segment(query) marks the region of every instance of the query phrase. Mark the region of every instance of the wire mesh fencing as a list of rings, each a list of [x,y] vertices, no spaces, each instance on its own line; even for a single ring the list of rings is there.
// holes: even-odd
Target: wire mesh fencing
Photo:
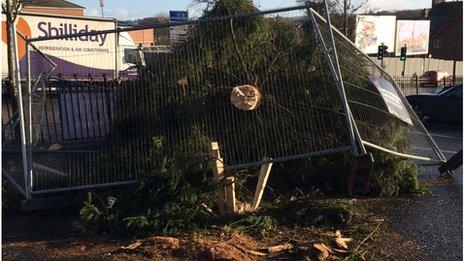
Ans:
[[[19,130],[18,104],[14,89],[10,83],[5,81],[6,82],[2,82],[2,176],[9,180],[21,194],[25,195],[24,171],[22,162],[23,156],[20,150],[16,148],[20,146],[21,137],[20,128]]]
[[[13,88],[9,84],[8,82],[2,82],[2,148],[11,147],[12,142],[15,140],[15,125],[14,116],[17,109],[17,105],[15,97]]]
[[[347,100],[364,144],[368,146],[382,149],[399,154],[406,155],[422,160],[443,161],[444,157],[408,103],[396,82],[368,57],[355,47],[355,45],[335,29],[334,38],[336,49],[339,59],[339,64],[346,93]],[[312,9],[311,14],[314,18],[315,26],[321,33],[322,42],[326,44],[331,42],[326,21]]]
[[[132,183],[158,168],[164,159],[180,153],[205,153],[205,144],[214,141],[218,142],[225,165],[237,169],[261,165],[270,158],[275,162],[353,150],[360,144],[423,160],[444,160],[441,153],[408,104],[395,81],[339,33],[335,32],[334,47],[325,20],[306,6],[223,16],[208,12],[199,20],[182,23],[155,25],[155,29],[176,29],[181,25],[185,31],[181,42],[162,52],[152,52],[145,57],[139,47],[127,40],[127,30],[141,30],[146,28],[132,28],[89,32],[81,34],[30,39],[27,60],[21,62],[25,69],[23,89],[27,143],[27,172],[21,182],[31,194],[37,194]],[[355,140],[349,108],[360,135],[362,140]],[[327,58],[336,49],[339,59],[339,64],[329,62]],[[14,137],[15,131],[7,131],[2,117],[2,135]],[[341,92],[338,71],[340,69],[349,109],[345,102],[345,94]],[[9,151],[20,158],[19,148],[14,146]],[[94,44],[87,40],[84,47],[80,40],[95,38]]]
[[[20,54],[19,66],[20,70],[19,88],[14,89],[9,82],[5,82],[2,92],[2,175],[8,179],[24,196],[29,196],[29,192],[26,188],[29,181],[29,175],[30,165],[26,162],[32,158],[32,147],[37,143],[37,139],[40,127],[46,122],[46,111],[44,107],[47,94],[46,86],[47,78],[54,68],[55,64],[49,60],[43,53],[37,51],[36,56],[31,59],[28,48],[35,49],[35,46],[26,43],[26,41],[18,41],[16,47],[20,50],[25,50],[25,52]],[[34,68],[40,68],[41,73],[32,78],[30,72],[31,65]],[[22,108],[24,118],[21,120],[20,108]],[[18,32],[18,36],[25,40],[27,39]]]
[[[76,40],[73,49],[69,47],[69,39],[77,39],[84,35],[31,39],[36,49],[30,48],[30,71],[34,93],[30,102],[32,110],[27,121],[30,138],[30,167],[32,171],[30,190],[35,194],[131,183],[154,169],[160,159],[158,151],[162,143],[164,156],[169,156],[180,152],[201,153],[204,142],[217,141],[226,165],[232,168],[242,168],[261,165],[266,158],[283,161],[350,150],[352,145],[346,125],[347,117],[342,107],[335,81],[324,58],[324,52],[314,37],[306,6],[293,8],[218,17],[212,16],[185,23],[188,29],[182,42],[166,52],[153,54],[146,61],[136,45],[117,46],[112,44],[78,49]],[[124,30],[104,31],[106,41],[122,38]],[[180,24],[159,25],[168,28]],[[50,72],[49,64],[57,64]],[[46,53],[46,60],[38,53]]]

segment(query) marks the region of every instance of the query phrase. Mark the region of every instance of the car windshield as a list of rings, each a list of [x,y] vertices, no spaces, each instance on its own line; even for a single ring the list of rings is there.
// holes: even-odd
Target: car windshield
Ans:
[[[138,64],[142,61],[141,60],[139,49],[130,48],[126,48],[125,50],[124,48],[124,62],[127,63],[134,64]]]
[[[440,87],[435,90],[435,92],[432,91],[431,93],[439,94],[449,89],[451,87],[447,86],[442,86],[444,87]]]
[[[458,85],[454,87],[451,87],[447,89],[444,89],[439,95],[447,96],[451,96],[460,97],[462,98],[462,84]]]

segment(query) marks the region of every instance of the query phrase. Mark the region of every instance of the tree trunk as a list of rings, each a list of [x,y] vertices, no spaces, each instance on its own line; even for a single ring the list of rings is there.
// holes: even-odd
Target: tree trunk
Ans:
[[[16,18],[15,14],[17,14],[19,10],[16,10],[17,6],[13,4],[13,0],[6,0],[5,5],[5,9],[7,37],[7,48],[8,70],[8,79],[14,93],[14,96],[18,97],[19,86],[17,80],[17,70],[16,63],[20,61],[16,61],[17,58],[16,53],[18,47],[15,43],[16,31],[14,25]],[[15,140],[19,142],[21,140],[20,131],[20,127],[18,123],[14,130]],[[19,105],[17,101],[12,105],[13,112],[20,111]]]
[[[15,74],[16,70],[15,64],[16,61],[14,41],[15,33],[13,26],[14,26],[13,7],[13,5],[12,0],[7,0],[6,3],[6,18],[7,40],[7,48],[8,70],[8,77],[12,87],[16,89],[17,86]]]
[[[347,22],[348,16],[347,12],[348,14],[348,4],[347,0],[344,0],[343,3],[343,31],[344,35],[348,37]]]

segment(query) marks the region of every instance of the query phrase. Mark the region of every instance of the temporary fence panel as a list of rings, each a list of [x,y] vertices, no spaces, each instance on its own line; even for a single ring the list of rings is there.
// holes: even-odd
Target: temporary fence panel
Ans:
[[[79,74],[70,75],[58,65],[45,84],[46,95],[39,96],[42,105],[32,117],[32,122],[37,123],[37,130],[33,132],[32,179],[31,193],[36,194],[131,183],[154,169],[158,143],[162,142],[167,156],[182,152],[199,151],[198,141],[218,141],[226,165],[236,169],[261,165],[266,158],[283,161],[351,150],[353,145],[347,125],[348,119],[338,92],[337,86],[319,42],[315,41],[306,6],[220,17],[212,17],[186,22],[188,33],[183,44],[173,47],[168,52],[152,54],[148,60],[137,58],[138,51],[132,47],[119,46],[106,52],[96,51],[76,58],[73,53],[54,53],[53,61],[68,61],[68,55],[81,64],[92,64],[85,59],[98,60],[122,57],[125,63],[133,63],[132,76],[121,73],[116,80],[92,69],[79,68]],[[31,39],[33,45],[66,47],[65,37]],[[122,30],[100,32],[115,39]],[[32,63],[31,71],[42,74],[41,67]],[[157,25],[166,28],[180,24]]]
[[[416,159],[436,162],[446,160],[441,152],[408,103],[400,89],[392,78],[370,58],[355,47],[355,45],[335,29],[335,40],[336,48],[340,62],[339,66],[342,72],[342,76],[346,91],[347,99],[364,143],[366,146],[387,152]],[[320,32],[325,43],[331,42],[325,19],[312,9],[311,13],[316,21],[316,26]]]
[[[29,170],[32,163],[32,146],[37,144],[41,126],[46,122],[46,114],[45,103],[47,94],[46,85],[47,78],[55,67],[54,63],[34,46],[23,41],[16,41],[16,46],[18,49],[25,50],[25,55],[21,59],[18,67],[24,69],[19,71],[22,77],[17,79],[21,82],[21,89],[14,89],[3,90],[5,95],[2,98],[2,109],[6,107],[7,113],[2,113],[2,136],[7,138],[2,140],[2,175],[6,178],[23,194],[28,197],[30,196],[29,182],[31,178]],[[42,73],[35,75],[37,76],[33,79],[30,74],[31,65],[40,69]],[[21,123],[19,106],[21,107],[24,115],[24,132],[21,131]],[[32,61],[30,49],[35,50],[37,54]],[[17,34],[24,40],[27,40],[23,35]],[[23,98],[20,103],[19,97]]]
[[[183,23],[155,25],[155,30],[184,24],[189,28],[185,41],[166,52],[152,54],[146,61],[129,41],[114,48],[92,47],[83,55],[68,52],[54,53],[52,59],[38,49],[30,48],[28,77],[33,95],[28,102],[30,110],[26,117],[28,142],[28,168],[32,171],[25,187],[27,191],[37,194],[132,183],[153,171],[160,159],[160,145],[164,155],[170,156],[182,152],[201,153],[201,143],[211,141],[218,141],[225,165],[237,169],[261,165],[264,159],[272,158],[274,162],[311,157],[331,153],[349,151],[363,144],[358,135],[367,145],[377,146],[393,153],[419,158],[441,160],[439,151],[391,78],[337,32],[334,47],[325,21],[306,6],[302,6],[269,11],[218,17],[213,16]],[[67,39],[80,39],[85,36],[119,39],[121,34],[146,28],[140,27],[31,39],[29,45],[51,46],[52,50],[66,48]],[[114,70],[118,78],[96,68],[80,66],[78,73],[70,73],[66,64],[61,61],[73,61],[80,64],[94,64],[99,61],[107,61],[111,55],[114,59]],[[409,141],[415,146],[435,150],[436,154],[413,150],[405,144]],[[411,140],[399,142],[392,133],[396,131],[398,135],[406,133]],[[336,50],[340,61],[333,59]],[[392,107],[391,99],[400,108]],[[316,23],[311,24],[309,14]]]
[[[13,91],[5,87],[2,93],[2,147],[10,146],[15,138],[14,125],[14,121],[12,120],[14,116],[17,107]],[[7,84],[3,84],[4,87]]]

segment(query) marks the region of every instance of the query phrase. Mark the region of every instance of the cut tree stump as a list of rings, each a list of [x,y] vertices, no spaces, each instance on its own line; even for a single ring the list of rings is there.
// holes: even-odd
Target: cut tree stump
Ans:
[[[264,159],[265,162],[270,162],[261,166],[260,172],[252,203],[250,204],[241,202],[236,200],[235,191],[235,177],[224,177],[224,167],[223,160],[221,157],[218,142],[211,142],[210,147],[211,151],[210,152],[211,156],[216,160],[213,168],[214,176],[214,180],[219,183],[225,178],[225,186],[217,188],[217,192],[218,202],[217,200],[218,209],[221,214],[225,213],[232,214],[241,214],[256,211],[260,204],[267,182],[273,164],[271,158]]]
[[[217,191],[218,195],[218,204],[219,212],[223,213],[225,211],[230,214],[234,214],[236,210],[235,187],[235,179],[236,178],[232,177],[225,178],[226,184],[224,187],[220,187]],[[220,182],[224,177],[224,167],[223,160],[221,157],[219,149],[219,144],[216,142],[211,142],[210,149],[211,147],[211,155],[215,160],[215,164],[213,168],[214,176],[215,181]]]

